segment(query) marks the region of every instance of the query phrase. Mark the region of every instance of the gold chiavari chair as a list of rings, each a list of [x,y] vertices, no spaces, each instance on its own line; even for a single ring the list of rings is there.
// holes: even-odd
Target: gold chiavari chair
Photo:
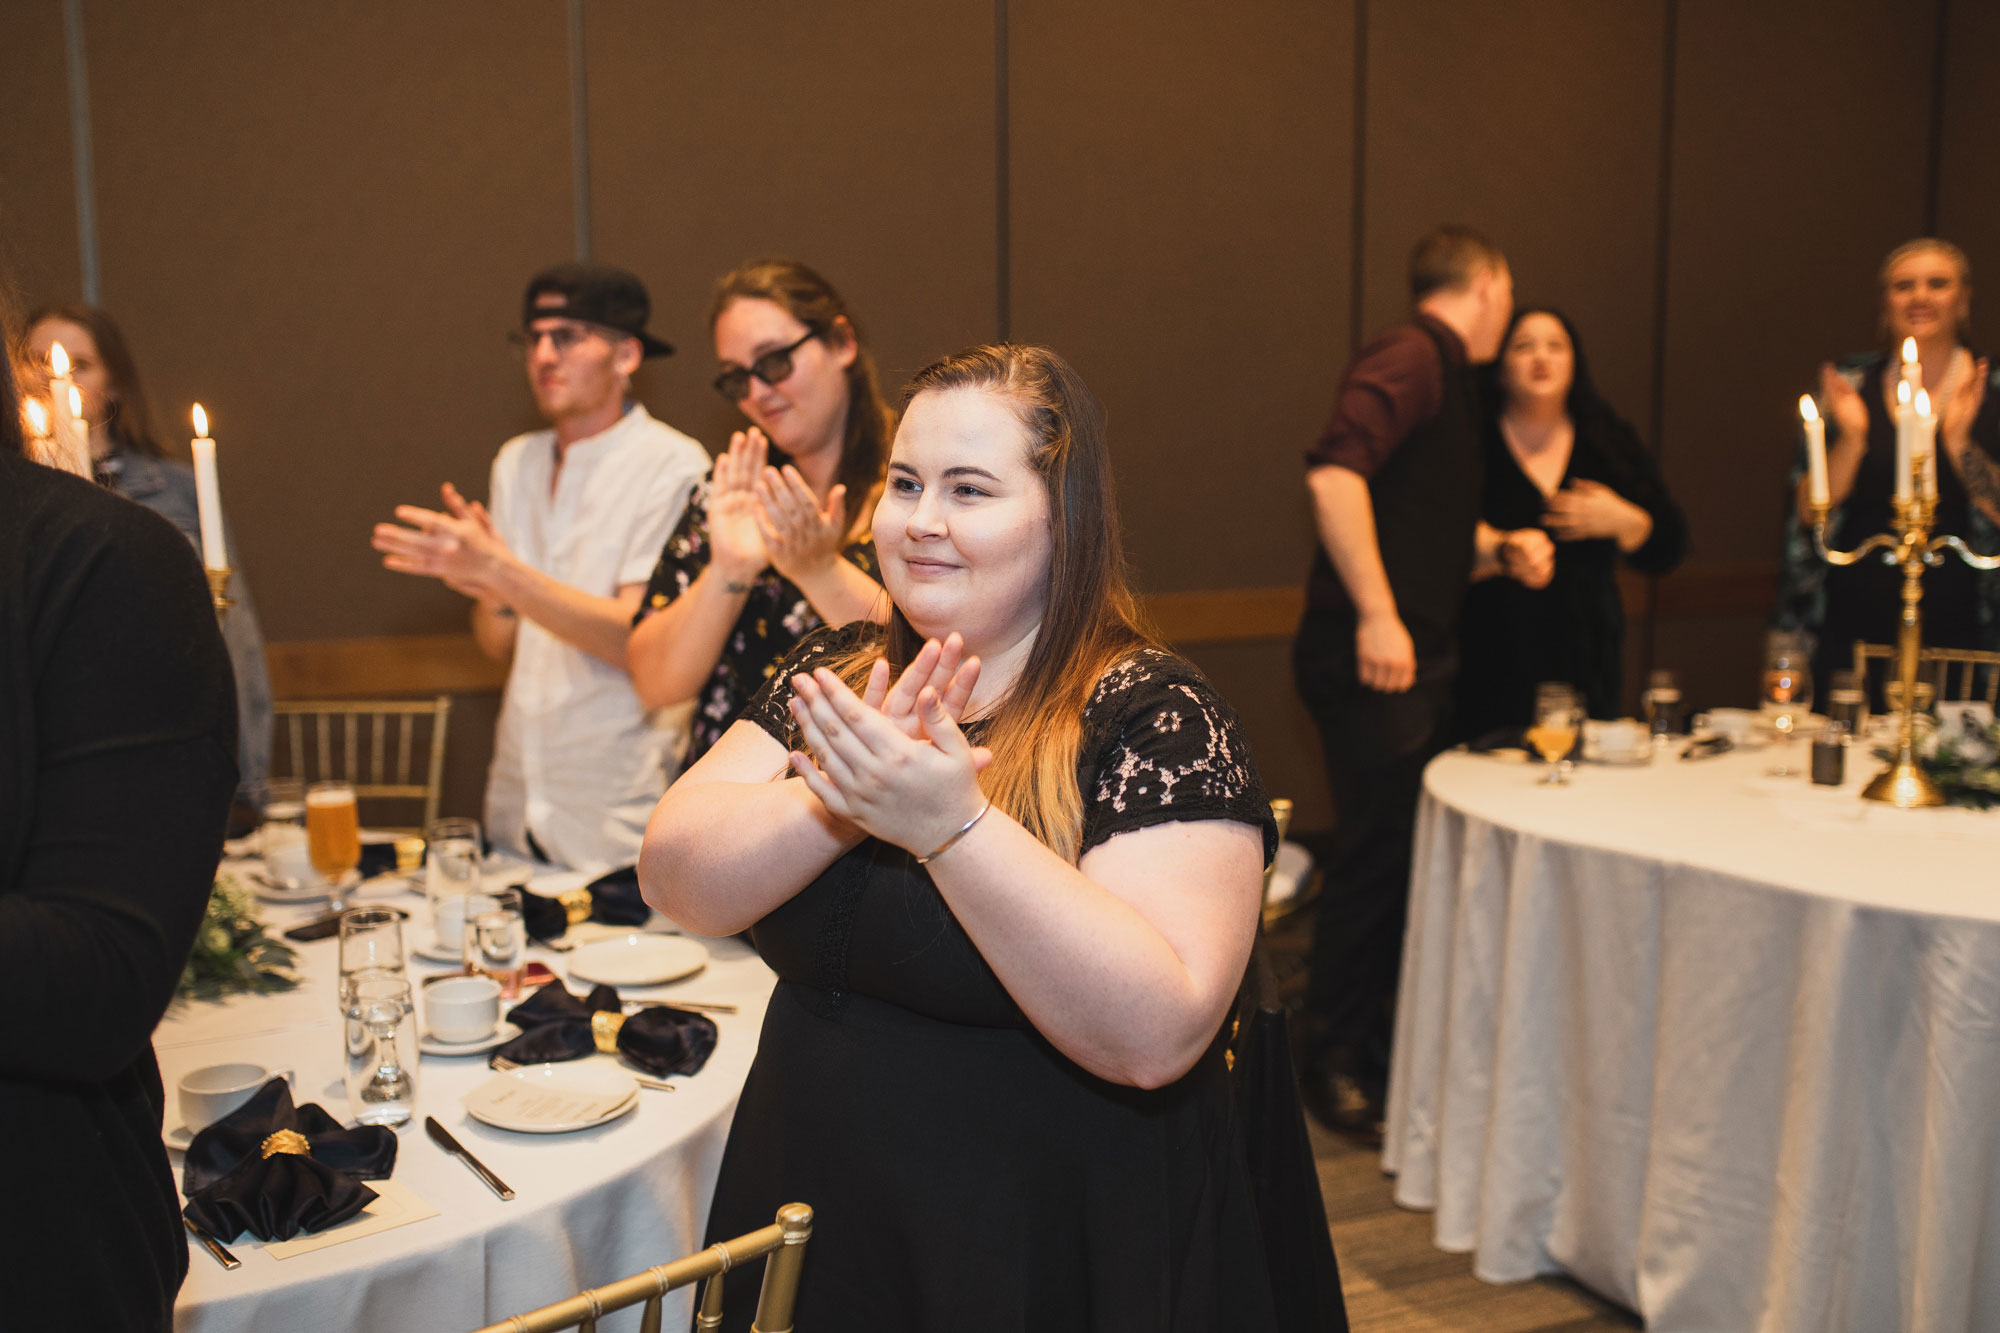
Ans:
[[[1920,649],[1918,675],[1920,705],[1924,700],[1923,686],[1929,685],[1935,703],[1985,702],[1990,706],[2000,705],[2000,653],[1967,649],[1925,647]],[[1874,696],[1879,678],[1893,677],[1897,650],[1894,646],[1855,642],[1852,664],[1857,676]],[[1882,670],[1871,671],[1871,663],[1881,663]]]
[[[442,785],[450,696],[440,695],[428,700],[282,700],[274,704],[283,763],[275,755],[271,775],[309,782],[340,779],[353,783],[358,800],[383,799],[423,803],[421,824],[392,831],[420,832],[436,818]]]
[[[476,1333],[550,1333],[574,1327],[582,1333],[595,1333],[598,1318],[643,1303],[641,1333],[660,1333],[664,1295],[697,1282],[706,1282],[694,1327],[699,1331],[721,1328],[723,1275],[734,1266],[768,1255],[751,1333],[793,1333],[797,1286],[814,1217],[810,1206],[796,1202],[779,1208],[775,1223],[741,1237],[719,1243],[693,1255],[480,1329]]]

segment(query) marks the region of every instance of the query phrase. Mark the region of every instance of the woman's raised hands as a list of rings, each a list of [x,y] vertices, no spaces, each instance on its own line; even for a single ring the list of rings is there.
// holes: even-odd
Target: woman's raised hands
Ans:
[[[708,536],[714,565],[736,592],[746,588],[772,561],[763,536],[757,481],[765,469],[768,443],[761,431],[754,428],[733,434],[729,449],[714,461],[708,496]]]

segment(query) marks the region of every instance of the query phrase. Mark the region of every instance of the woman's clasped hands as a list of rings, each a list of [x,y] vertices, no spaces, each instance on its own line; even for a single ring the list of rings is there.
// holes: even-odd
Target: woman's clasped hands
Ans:
[[[929,640],[892,687],[888,662],[876,661],[860,696],[826,668],[793,678],[792,710],[808,752],[792,751],[791,765],[829,812],[865,833],[922,855],[944,843],[985,806],[977,775],[992,761],[991,751],[970,744],[957,726],[979,677],[979,659],[964,657],[962,642],[955,633],[942,642]]]
[[[796,468],[788,463],[781,469],[767,465],[769,443],[761,431],[755,428],[733,434],[729,450],[715,460],[708,501],[709,530],[714,560],[732,582],[747,583],[769,566],[796,584],[809,579],[838,558],[846,536],[845,485],[832,486],[823,504]]]

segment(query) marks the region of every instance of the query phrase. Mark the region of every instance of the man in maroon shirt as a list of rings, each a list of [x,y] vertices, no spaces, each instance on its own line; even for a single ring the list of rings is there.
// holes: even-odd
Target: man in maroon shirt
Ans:
[[[1512,278],[1505,258],[1489,240],[1463,227],[1443,227],[1420,241],[1411,259],[1412,320],[1379,336],[1358,353],[1342,385],[1331,422],[1306,459],[1319,541],[1309,581],[1307,610],[1294,646],[1295,679],[1321,733],[1338,822],[1316,929],[1306,1033],[1310,1046],[1304,1076],[1306,1103],[1329,1126],[1365,1134],[1379,1133],[1405,916],[1413,826],[1423,767],[1442,745],[1456,659],[1455,634],[1459,604],[1476,567],[1543,587],[1552,573],[1553,547],[1540,530],[1500,533],[1478,522],[1483,474],[1472,364],[1493,360],[1512,311]]]

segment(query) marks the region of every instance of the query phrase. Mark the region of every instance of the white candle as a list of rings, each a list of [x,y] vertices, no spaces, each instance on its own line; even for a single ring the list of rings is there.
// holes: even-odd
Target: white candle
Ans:
[[[1895,471],[1894,498],[1906,502],[1912,498],[1915,425],[1911,386],[1906,378],[1897,384],[1897,398],[1895,444]]]
[[[28,440],[31,458],[38,462],[50,462],[49,413],[42,403],[34,399],[25,399],[24,404],[24,415],[28,429]]]
[[[191,442],[204,561],[207,569],[228,569],[215,458],[215,441],[209,437],[207,416],[198,402],[192,409],[195,437]]]
[[[1913,392],[1922,387],[1922,374],[1917,345],[1913,337],[1906,337],[1901,347],[1901,379]]]
[[[1828,479],[1825,438],[1825,424],[1811,395],[1802,395],[1799,402],[1807,449],[1807,471],[1809,503],[1822,508],[1829,506],[1830,494]]]
[[[50,455],[54,465],[86,478],[92,477],[87,426],[83,419],[80,393],[70,376],[70,358],[60,343],[53,343],[50,352],[51,379],[50,388],[50,405],[54,416],[53,446]]]
[[[1917,389],[1915,396],[1913,415],[1915,419],[1913,454],[1920,481],[1919,492],[1926,498],[1934,501],[1937,497],[1937,476],[1936,439],[1937,417],[1932,413],[1929,395],[1925,390]]]

